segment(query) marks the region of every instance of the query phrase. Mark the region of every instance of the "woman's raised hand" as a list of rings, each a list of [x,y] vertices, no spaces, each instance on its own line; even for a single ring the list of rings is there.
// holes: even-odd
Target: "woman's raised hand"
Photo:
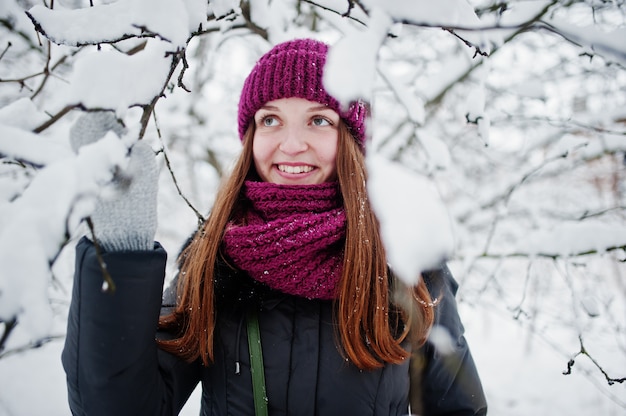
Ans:
[[[115,173],[111,190],[107,189],[99,196],[97,204],[91,216],[95,238],[100,246],[107,251],[134,251],[149,250],[153,249],[157,223],[157,211],[158,169],[154,152],[148,144],[140,140],[131,147],[127,168]],[[70,130],[70,141],[75,152],[81,147],[102,139],[110,130],[122,138],[126,130],[111,111],[86,112],[75,123]]]

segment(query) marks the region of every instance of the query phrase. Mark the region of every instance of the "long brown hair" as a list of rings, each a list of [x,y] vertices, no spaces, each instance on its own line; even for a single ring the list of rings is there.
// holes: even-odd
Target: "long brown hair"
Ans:
[[[385,362],[399,363],[410,355],[401,345],[410,333],[413,345],[422,345],[433,322],[434,315],[430,296],[423,281],[413,287],[393,283],[395,279],[390,278],[378,222],[369,204],[366,187],[367,179],[363,154],[345,125],[340,122],[337,161],[337,173],[347,218],[346,240],[344,250],[343,270],[335,303],[335,319],[338,325],[338,337],[342,350],[354,365],[362,369],[373,369],[383,366]],[[206,366],[214,360],[213,349],[216,316],[213,284],[215,268],[225,227],[237,208],[243,183],[253,170],[252,147],[254,122],[245,134],[243,150],[230,175],[219,191],[210,216],[181,255],[177,305],[173,313],[162,317],[159,322],[161,328],[175,331],[175,339],[157,341],[161,348],[189,361],[200,358]]]

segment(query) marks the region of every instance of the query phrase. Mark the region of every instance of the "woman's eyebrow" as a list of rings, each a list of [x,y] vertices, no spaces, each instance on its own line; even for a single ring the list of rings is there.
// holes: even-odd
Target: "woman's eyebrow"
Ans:
[[[325,105],[320,105],[318,106],[311,107],[307,109],[307,112],[315,112],[327,110],[334,111],[333,109]]]
[[[269,105],[265,105],[261,107],[260,106],[260,110],[265,110],[278,111],[279,109],[278,107]]]

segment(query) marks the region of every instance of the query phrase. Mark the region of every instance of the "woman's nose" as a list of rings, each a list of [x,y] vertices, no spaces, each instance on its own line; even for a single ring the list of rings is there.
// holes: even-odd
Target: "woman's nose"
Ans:
[[[306,136],[305,138],[306,133],[303,128],[296,126],[291,126],[284,131],[285,135],[279,146],[280,150],[286,154],[296,154],[304,151],[307,149]]]

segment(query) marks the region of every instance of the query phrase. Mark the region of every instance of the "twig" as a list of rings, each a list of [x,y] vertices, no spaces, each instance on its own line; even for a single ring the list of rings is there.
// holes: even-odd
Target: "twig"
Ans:
[[[175,175],[171,166],[170,161],[162,141],[162,147],[159,152],[163,154],[166,165],[169,172],[172,178],[174,184],[179,195],[185,202],[194,213],[196,216],[198,221],[198,225],[204,224],[205,219],[202,215],[185,196],[180,188]]]
[[[103,286],[103,292],[112,294],[116,291],[116,286],[109,272],[105,261],[102,256],[101,248],[95,234],[94,227],[91,217],[87,217],[86,222],[91,233],[97,258],[101,271],[103,275],[103,279],[105,283]]]
[[[120,50],[120,52],[124,53],[129,56],[135,55],[137,53],[145,49],[146,44],[147,46],[147,41],[144,41],[139,44],[135,46],[129,50],[125,51],[121,51],[119,48],[115,48],[119,50]]]
[[[1,338],[0,339],[0,352],[1,354],[3,350],[4,350],[6,341],[7,341],[10,334],[15,328],[17,325],[17,318],[14,317],[8,321],[4,322],[5,327]],[[0,358],[3,356],[0,354]]]
[[[484,246],[483,253],[487,253],[493,239],[495,235],[496,230],[499,224],[501,219],[502,219],[500,214],[496,213],[495,217],[491,223],[489,229],[487,237]]]
[[[535,257],[547,258],[555,260],[565,256],[561,254],[544,252],[535,253],[523,252],[511,252],[513,253],[496,254],[488,253],[484,253],[476,256],[476,258],[492,259],[496,259],[520,257],[532,258]],[[603,250],[590,249],[590,250],[567,254],[568,257],[577,257],[596,254],[601,254]],[[618,250],[622,250],[626,251],[626,245],[622,245],[620,246],[612,246],[604,248],[604,252],[609,252]],[[461,260],[464,258],[459,257],[455,259]]]
[[[474,48],[475,52],[473,58],[474,58],[478,55],[484,56],[485,57],[489,56],[489,52],[484,52],[480,47],[465,39],[458,34],[453,30],[456,30],[449,27],[442,27],[443,30],[448,32],[454,36],[462,42],[467,46],[471,48]]]
[[[508,124],[512,122],[544,122],[556,127],[569,128],[572,126],[578,128],[569,130],[574,133],[578,133],[582,130],[588,130],[594,132],[626,136],[626,130],[622,130],[612,129],[595,125],[586,124],[577,120],[569,119],[556,119],[538,116],[526,117],[520,114],[507,113],[506,115],[501,118],[491,119],[492,125],[500,123]],[[622,120],[616,119],[615,123],[623,122]]]
[[[0,359],[4,358],[36,348],[39,348],[51,341],[63,339],[66,335],[53,335],[55,336],[50,336],[42,338],[19,347],[8,350],[5,352],[0,352]]]
[[[65,62],[69,55],[65,55],[58,60],[55,64],[50,67],[51,53],[50,51],[52,46],[50,41],[48,41],[48,47],[47,58],[44,70],[43,69],[42,73],[44,77],[40,85],[35,92],[31,96],[31,100],[35,97],[42,91],[50,76],[53,76],[53,71],[60,65]]]
[[[311,0],[301,0],[305,3],[311,4],[313,6],[321,9],[327,11],[331,12],[354,21],[364,26],[366,26],[365,22],[351,16],[350,13],[354,7],[356,1],[352,0],[349,0],[349,6],[347,12],[341,12],[319,4]]]
[[[543,21],[539,21],[538,28],[544,29],[561,37],[575,46],[582,47],[586,46],[580,40],[585,38],[574,31],[568,32],[564,31],[563,28],[558,28],[548,22]],[[595,51],[596,49],[600,49],[600,56],[606,57],[604,54],[612,55],[623,59],[626,55],[626,54],[617,47],[615,47],[609,43],[602,44],[601,42],[595,45],[592,45],[591,49]],[[613,63],[623,68],[625,67],[616,59]],[[582,55],[586,55],[592,58],[596,55],[586,52]],[[610,61],[612,60],[608,59],[606,60]]]
[[[32,42],[30,35],[25,32],[20,30],[16,25],[17,20],[5,14],[4,16],[0,16],[0,26],[4,27],[11,33],[15,35],[20,38],[22,42],[29,46],[30,49],[38,49],[38,44]]]
[[[39,72],[37,73],[25,76],[21,78],[0,79],[0,83],[16,83],[20,84],[22,88],[27,88],[30,92],[34,90],[28,86],[25,82],[30,79],[33,78],[43,75],[44,75],[44,72]]]
[[[51,49],[51,43],[48,39],[47,44],[46,60],[44,68],[42,71],[43,79],[39,87],[35,90],[31,96],[31,99],[33,99],[41,92],[49,77],[51,73],[50,71]]]
[[[165,56],[172,56],[172,61],[170,65],[170,70],[166,78],[165,78],[163,86],[160,93],[152,99],[151,103],[143,106],[143,112],[140,123],[141,123],[141,127],[138,139],[142,139],[144,135],[151,116],[158,101],[161,97],[165,96],[164,92],[167,87],[169,82],[172,77],[175,70],[181,58],[185,51],[185,49],[183,49],[175,52],[169,53]]]
[[[520,315],[527,313],[524,310],[523,306],[525,302],[528,290],[529,283],[531,279],[531,275],[532,261],[529,261],[526,272],[526,277],[525,279],[521,298],[517,306],[511,309],[514,313],[514,319],[519,320]]]
[[[595,366],[604,376],[608,384],[612,385],[616,383],[623,383],[626,381],[626,377],[618,378],[611,378],[608,374],[600,365],[589,353],[586,349],[583,342],[582,337],[583,336],[579,336],[580,350],[568,361],[567,366],[567,370],[563,371],[563,375],[570,375],[573,367],[575,363],[575,359],[580,355],[586,355],[589,359]]]
[[[4,49],[0,55],[0,60],[2,59],[8,50],[12,45],[13,44],[9,41],[8,40],[6,48]]]
[[[65,55],[58,60],[54,65],[50,66],[51,57],[50,52],[51,43],[48,40],[48,49],[44,68],[39,72],[18,78],[0,79],[0,83],[18,83],[21,87],[33,92],[31,96],[31,99],[36,97],[43,89],[49,77],[53,75],[53,71],[69,57]],[[26,84],[26,81],[42,76],[44,77],[41,83],[35,90]],[[0,56],[0,60],[2,57],[8,48]],[[9,46],[11,45],[9,41]]]
[[[185,196],[180,188],[175,175],[171,166],[169,158],[165,149],[165,145],[162,138],[158,122],[155,111],[153,115],[155,125],[157,130],[157,134],[162,145],[161,150],[157,153],[163,153],[164,159],[168,170],[173,180],[175,186],[179,195],[192,210],[195,214],[198,220],[198,224],[199,226],[203,224],[205,220],[203,216],[199,212],[193,205]]]
[[[527,31],[548,12],[557,1],[555,0],[548,4],[534,16],[527,21],[521,24],[511,26],[495,25],[488,27],[469,27],[449,26],[446,28],[450,30],[473,31],[496,30],[503,29],[515,29],[515,31],[503,40],[502,45],[493,49],[490,54],[491,57],[505,45],[522,33]],[[438,94],[425,103],[425,108],[435,108],[440,104],[447,93],[455,86],[469,77],[478,67],[482,65],[483,60],[480,60],[468,67],[466,71],[462,73],[445,86]],[[426,24],[414,22],[403,22],[401,23],[416,25],[424,27],[430,27]]]
[[[241,14],[244,19],[246,27],[251,31],[262,37],[263,39],[268,40],[269,36],[267,30],[262,28],[255,24],[253,20],[251,19],[250,2],[241,2]]]
[[[365,14],[369,16],[370,13],[368,9],[364,6],[360,0],[347,0],[348,2],[348,9],[343,15],[342,13],[342,17],[347,17],[351,18],[351,13],[355,6],[358,5],[361,10],[363,10]]]
[[[151,30],[147,28],[147,26],[133,24],[132,26],[140,30],[141,34],[136,37],[145,37],[156,38],[165,41],[169,43],[173,43],[168,39],[162,36],[156,32],[152,32]]]
[[[600,383],[595,375],[595,371],[592,375],[592,371],[584,367],[579,369],[581,375],[587,379],[598,391],[622,408],[626,408],[626,403],[617,396],[606,389],[604,385]],[[536,338],[551,348],[558,354],[565,357],[569,356],[558,343],[553,340],[546,332],[540,331],[534,331],[531,336]],[[523,324],[522,320],[517,322]]]
[[[81,105],[68,105],[65,107],[47,121],[42,124],[34,129],[33,128],[33,133],[40,133],[49,127],[65,115],[74,108],[81,107]]]
[[[138,140],[142,139],[144,135],[152,113],[158,100],[160,97],[160,95],[153,98],[150,104],[142,106],[143,112],[140,120],[140,124],[141,128],[138,136]],[[167,85],[169,78],[169,76],[167,81],[166,79],[165,85]]]
[[[625,210],[626,212],[626,206],[618,206],[614,207],[611,207],[597,211],[593,212],[589,212],[587,209],[577,220],[583,220],[585,219],[603,215],[609,212],[614,211],[621,211]]]
[[[189,67],[186,56],[186,51],[183,49],[181,53],[181,58],[183,67],[182,68],[179,74],[178,79],[178,86],[187,92],[191,93],[191,90],[186,87],[183,81],[183,78],[186,71]]]
[[[539,165],[530,167],[528,171],[524,173],[519,180],[509,186],[499,194],[494,196],[491,200],[484,202],[480,207],[481,210],[492,208],[501,202],[505,205],[507,205],[515,191],[532,177],[536,175],[550,163],[556,161],[566,158],[569,154],[567,151],[547,158]],[[471,213],[466,213],[459,216],[458,221],[463,223]]]
[[[193,37],[205,35],[221,31],[220,27],[215,27],[204,29],[200,26],[197,30],[191,33],[191,37]],[[236,30],[243,29],[249,29],[249,26],[245,24],[236,24],[232,26],[231,26],[229,30],[229,34],[235,32]]]

